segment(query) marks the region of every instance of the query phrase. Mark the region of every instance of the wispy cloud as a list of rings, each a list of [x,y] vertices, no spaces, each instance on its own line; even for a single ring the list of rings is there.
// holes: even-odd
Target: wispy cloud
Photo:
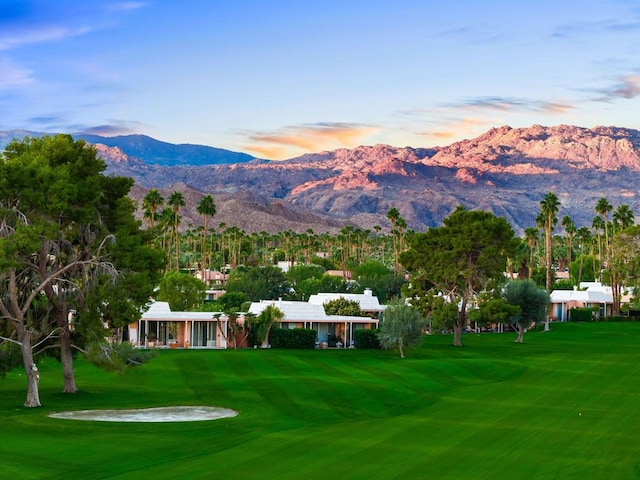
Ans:
[[[31,70],[16,64],[12,61],[8,59],[0,57],[0,90],[24,85],[33,81],[32,76],[33,72]]]
[[[91,30],[89,27],[69,28],[58,26],[49,26],[44,28],[36,28],[28,29],[18,32],[9,32],[4,34],[0,34],[0,51],[10,50],[24,45],[58,40],[69,37],[85,34]]]
[[[107,6],[108,10],[116,12],[137,10],[144,7],[148,5],[148,2],[138,1],[125,1],[121,2],[117,2]]]
[[[112,136],[132,134],[144,131],[144,125],[139,122],[116,120],[110,120],[110,123],[102,125],[87,127],[80,127],[75,129],[77,133],[91,135]]]
[[[509,124],[508,119],[519,114],[559,115],[567,113],[577,107],[572,103],[561,101],[549,101],[515,97],[486,96],[463,99],[459,101],[440,105],[430,109],[423,109],[407,110],[400,112],[403,116],[411,118],[413,123],[422,120],[422,125],[429,125],[415,133],[436,143],[475,136],[496,125]]]
[[[327,123],[308,124],[286,127],[277,131],[248,133],[248,143],[243,147],[247,150],[257,153],[265,158],[278,159],[288,158],[297,154],[321,150],[330,148],[349,147],[356,145],[360,139],[377,131],[379,127],[367,125],[337,122]]]
[[[640,95],[640,74],[632,74],[620,78],[618,82],[609,88],[598,91],[602,95],[595,100],[598,101],[608,102],[617,99],[632,99]]]
[[[493,125],[490,120],[479,118],[467,117],[462,119],[443,122],[434,126],[434,128],[419,132],[418,135],[425,137],[430,140],[435,142],[448,141],[456,138],[465,137],[476,135],[480,131],[482,131]]]
[[[490,97],[478,97],[464,100],[460,102],[446,105],[445,108],[475,111],[524,111],[550,114],[559,113],[564,113],[574,108],[574,106],[565,102],[556,102],[521,98],[488,96]]]

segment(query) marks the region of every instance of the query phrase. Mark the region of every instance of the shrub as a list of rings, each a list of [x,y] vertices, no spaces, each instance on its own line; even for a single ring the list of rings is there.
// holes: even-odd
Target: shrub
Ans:
[[[569,321],[576,322],[586,322],[593,321],[593,312],[594,312],[593,308],[580,308],[574,307],[569,310]]]
[[[377,335],[378,330],[372,329],[358,329],[354,332],[356,347],[360,349],[380,349],[381,347]]]
[[[272,348],[293,349],[314,349],[315,347],[317,332],[312,329],[303,329],[299,328],[293,329],[274,328],[271,329],[269,340]]]
[[[122,373],[129,367],[136,366],[147,362],[157,354],[156,350],[137,349],[128,342],[124,342],[115,344],[99,343],[90,345],[87,349],[86,356],[93,364],[108,371],[114,371]]]
[[[607,316],[602,318],[602,321],[609,322],[621,322],[638,321],[638,317],[636,316]]]

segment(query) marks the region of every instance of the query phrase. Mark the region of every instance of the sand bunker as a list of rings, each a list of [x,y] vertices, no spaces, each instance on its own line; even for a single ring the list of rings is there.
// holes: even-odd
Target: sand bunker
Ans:
[[[154,423],[175,422],[203,421],[236,416],[237,412],[233,410],[217,407],[195,406],[178,406],[174,407],[169,407],[123,410],[94,410],[72,411],[53,413],[49,417],[62,419],[92,421],[119,422],[152,422]]]

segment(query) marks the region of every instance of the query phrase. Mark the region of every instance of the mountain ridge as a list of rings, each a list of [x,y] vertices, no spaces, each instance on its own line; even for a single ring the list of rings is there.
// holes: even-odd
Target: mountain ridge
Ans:
[[[559,216],[570,215],[578,226],[590,226],[595,214],[594,207],[600,197],[606,197],[614,207],[623,203],[640,213],[640,190],[634,186],[640,184],[640,131],[612,126],[587,128],[568,125],[547,126],[535,125],[521,128],[505,126],[493,128],[477,137],[434,148],[395,147],[388,145],[362,146],[308,154],[280,162],[254,161],[221,165],[185,165],[163,166],[128,156],[123,150],[112,147],[95,145],[107,164],[109,173],[132,176],[141,189],[171,189],[173,184],[203,194],[212,194],[216,200],[236,196],[261,205],[253,221],[246,216],[247,224],[237,226],[251,232],[270,205],[281,215],[271,218],[274,224],[287,218],[309,218],[309,225],[295,225],[303,230],[315,225],[334,230],[348,224],[370,230],[376,225],[389,228],[385,214],[391,206],[398,209],[410,228],[420,230],[437,225],[460,204],[471,209],[488,210],[507,219],[519,234],[528,226],[534,226],[540,200],[549,191],[554,191],[561,201]],[[197,215],[192,215],[192,222],[198,222]]]

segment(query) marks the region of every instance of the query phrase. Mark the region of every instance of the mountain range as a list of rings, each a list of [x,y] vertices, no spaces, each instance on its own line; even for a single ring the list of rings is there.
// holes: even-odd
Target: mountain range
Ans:
[[[535,224],[542,197],[550,190],[562,201],[559,216],[570,215],[577,226],[591,226],[598,198],[605,196],[614,207],[624,203],[640,213],[640,131],[615,127],[584,128],[566,125],[547,127],[536,125],[527,128],[500,127],[492,129],[479,137],[433,148],[402,148],[386,145],[364,146],[316,153],[278,162],[255,159],[217,164],[191,160],[185,146],[167,144],[179,160],[159,162],[152,158],[169,157],[161,148],[163,143],[140,135],[133,143],[129,137],[113,137],[106,143],[97,138],[92,141],[109,166],[106,172],[133,177],[137,183],[131,197],[141,200],[148,188],[159,188],[166,196],[175,190],[182,191],[187,199],[183,224],[201,224],[194,207],[202,196],[211,192],[219,209],[213,221],[237,226],[247,231],[315,230],[335,232],[347,224],[370,230],[376,225],[388,227],[386,212],[392,207],[396,207],[411,229],[420,230],[437,225],[457,206],[487,210],[506,218],[518,233]],[[151,142],[157,149],[148,160],[145,155],[144,141]],[[0,145],[7,133],[0,131]]]

